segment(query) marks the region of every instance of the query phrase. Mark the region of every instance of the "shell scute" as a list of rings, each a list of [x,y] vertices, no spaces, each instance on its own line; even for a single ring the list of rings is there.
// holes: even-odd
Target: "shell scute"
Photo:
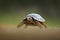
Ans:
[[[45,20],[42,16],[41,18],[41,15],[34,13],[30,14],[29,14],[25,17],[30,17],[28,16],[32,17],[36,20],[41,22],[45,22]]]

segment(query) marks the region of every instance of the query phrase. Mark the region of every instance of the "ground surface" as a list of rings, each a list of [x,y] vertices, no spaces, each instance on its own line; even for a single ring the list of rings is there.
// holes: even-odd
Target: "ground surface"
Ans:
[[[2,24],[4,25],[0,25],[0,40],[39,40],[37,39],[46,40],[59,40],[60,38],[60,28],[58,27],[48,27],[46,30],[45,28],[41,29],[39,27],[33,26],[34,27],[30,26],[26,27],[28,28],[20,27],[22,28],[17,28],[16,25],[11,26],[13,25]]]

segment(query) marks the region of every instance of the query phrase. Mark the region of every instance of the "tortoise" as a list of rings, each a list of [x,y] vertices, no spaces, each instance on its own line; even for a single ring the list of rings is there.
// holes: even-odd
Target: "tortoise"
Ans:
[[[23,22],[21,22],[17,25],[17,29],[18,28],[25,24],[25,28],[27,28],[28,24],[30,26],[37,26],[41,28],[45,27],[46,29],[47,27],[45,23],[45,19],[38,14],[36,13],[31,13],[27,15],[22,21]]]

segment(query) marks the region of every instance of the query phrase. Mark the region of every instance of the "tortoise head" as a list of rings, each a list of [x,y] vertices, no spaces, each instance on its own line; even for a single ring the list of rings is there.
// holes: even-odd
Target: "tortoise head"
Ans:
[[[29,16],[28,18],[27,16],[27,21],[28,21],[32,22],[33,20],[33,18]]]

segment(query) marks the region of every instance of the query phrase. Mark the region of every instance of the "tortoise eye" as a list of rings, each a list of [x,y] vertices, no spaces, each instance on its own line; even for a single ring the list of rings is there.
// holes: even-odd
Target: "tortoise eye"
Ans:
[[[27,17],[27,20],[32,20],[32,18],[31,17]]]

